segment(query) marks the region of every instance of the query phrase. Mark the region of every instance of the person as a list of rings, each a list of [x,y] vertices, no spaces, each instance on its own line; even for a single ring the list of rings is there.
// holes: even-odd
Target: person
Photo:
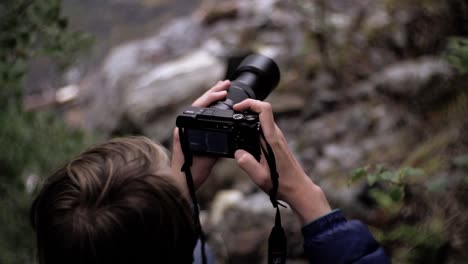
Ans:
[[[172,159],[163,147],[144,137],[117,138],[95,146],[73,159],[47,179],[31,208],[31,221],[36,234],[38,262],[42,264],[69,263],[190,263],[194,262],[193,253],[197,239],[185,176],[180,170],[184,160],[177,128],[174,132]],[[375,240],[367,228],[360,221],[347,221],[339,210],[332,211],[323,191],[307,175],[290,150],[284,136],[274,121],[271,104],[256,100],[249,99],[234,105],[234,109],[240,111],[250,110],[258,113],[264,134],[275,154],[279,178],[278,198],[289,204],[303,225],[304,249],[311,263],[391,263],[382,248]],[[236,150],[235,155],[236,162],[262,190],[268,193],[271,188],[269,169],[263,158],[259,162],[245,150]],[[206,180],[216,162],[216,158],[197,156],[193,160],[192,171],[195,187],[199,188]],[[205,107],[226,97],[229,81],[218,83],[194,102],[194,106]]]

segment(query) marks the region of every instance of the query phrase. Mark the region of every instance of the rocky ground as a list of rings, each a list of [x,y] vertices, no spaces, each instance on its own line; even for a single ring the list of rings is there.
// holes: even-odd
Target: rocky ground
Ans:
[[[267,0],[213,1],[205,0],[191,16],[178,17],[164,24],[157,33],[116,46],[108,52],[97,70],[88,74],[75,83],[78,93],[74,102],[64,107],[65,117],[70,124],[109,135],[141,133],[167,145],[179,111],[219,80],[224,79],[229,63],[251,52],[259,52],[273,57],[279,64],[282,74],[281,83],[267,100],[273,105],[276,120],[288,139],[291,147],[311,178],[323,188],[333,206],[341,208],[348,216],[361,219],[385,232],[393,225],[414,219],[412,223],[423,222],[438,212],[452,212],[465,209],[464,198],[467,192],[457,189],[461,171],[450,162],[457,155],[466,154],[468,139],[466,135],[467,121],[466,77],[451,67],[443,58],[448,36],[468,34],[466,22],[468,10],[463,1],[415,1],[411,4],[401,1],[373,1],[361,0],[343,1]],[[223,161],[216,168],[210,180],[198,193],[201,200],[202,217],[210,242],[220,263],[264,263],[267,239],[272,225],[274,212],[266,195],[258,191],[232,161]],[[406,185],[406,199],[422,196],[419,186],[442,180],[447,194],[437,205],[424,198],[418,212],[417,199],[408,200],[395,216],[377,207],[364,182],[349,185],[349,176],[355,168],[385,164],[388,168],[418,167],[426,172],[427,177],[413,185]],[[288,237],[290,263],[305,263],[299,224],[290,211],[284,210],[284,223]],[[448,247],[454,255],[467,244],[466,228],[444,228]],[[387,249],[398,261],[399,247],[387,241]],[[465,223],[466,214],[455,214],[450,223]]]

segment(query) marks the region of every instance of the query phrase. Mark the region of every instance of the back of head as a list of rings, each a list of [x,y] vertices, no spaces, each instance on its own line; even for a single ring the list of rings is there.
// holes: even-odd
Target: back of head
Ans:
[[[169,160],[164,148],[143,137],[132,137],[112,140],[94,147],[83,153],[60,169],[48,179],[35,201],[31,210],[32,223],[37,235],[38,256],[40,264],[71,263],[191,263],[193,250],[196,240],[194,227],[190,207],[170,178]]]

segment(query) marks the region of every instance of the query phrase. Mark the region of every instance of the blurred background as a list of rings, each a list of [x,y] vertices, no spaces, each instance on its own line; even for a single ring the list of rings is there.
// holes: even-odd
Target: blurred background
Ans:
[[[180,110],[225,76],[228,67],[250,53],[257,52],[270,56],[279,64],[282,74],[280,84],[267,99],[273,106],[277,123],[284,132],[293,151],[313,180],[323,188],[333,207],[342,209],[348,217],[363,220],[396,263],[468,263],[468,105],[468,3],[463,0],[225,0],[100,0],[3,0],[0,4],[0,264],[35,263],[34,240],[27,211],[43,180],[61,164],[91,145],[116,136],[143,134],[170,148],[171,133]],[[199,192],[204,229],[219,263],[266,263],[267,240],[273,221],[274,212],[267,196],[258,190],[230,159],[217,165],[212,176]],[[303,253],[299,222],[290,211],[284,209],[284,223],[288,237],[289,263],[307,263]]]

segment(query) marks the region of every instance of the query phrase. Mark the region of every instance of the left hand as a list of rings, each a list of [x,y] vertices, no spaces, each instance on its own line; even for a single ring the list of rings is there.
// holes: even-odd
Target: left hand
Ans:
[[[175,128],[173,135],[173,146],[171,168],[172,172],[179,187],[183,192],[185,196],[189,199],[189,195],[186,182],[185,173],[180,170],[184,162],[184,158],[180,143],[178,128]],[[217,160],[216,158],[199,156],[194,156],[191,171],[195,187],[197,189],[205,182]],[[191,106],[202,107],[207,107],[211,104],[217,101],[222,100],[226,97],[228,88],[230,87],[230,83],[229,79],[224,81],[221,81],[211,88],[195,101]]]

